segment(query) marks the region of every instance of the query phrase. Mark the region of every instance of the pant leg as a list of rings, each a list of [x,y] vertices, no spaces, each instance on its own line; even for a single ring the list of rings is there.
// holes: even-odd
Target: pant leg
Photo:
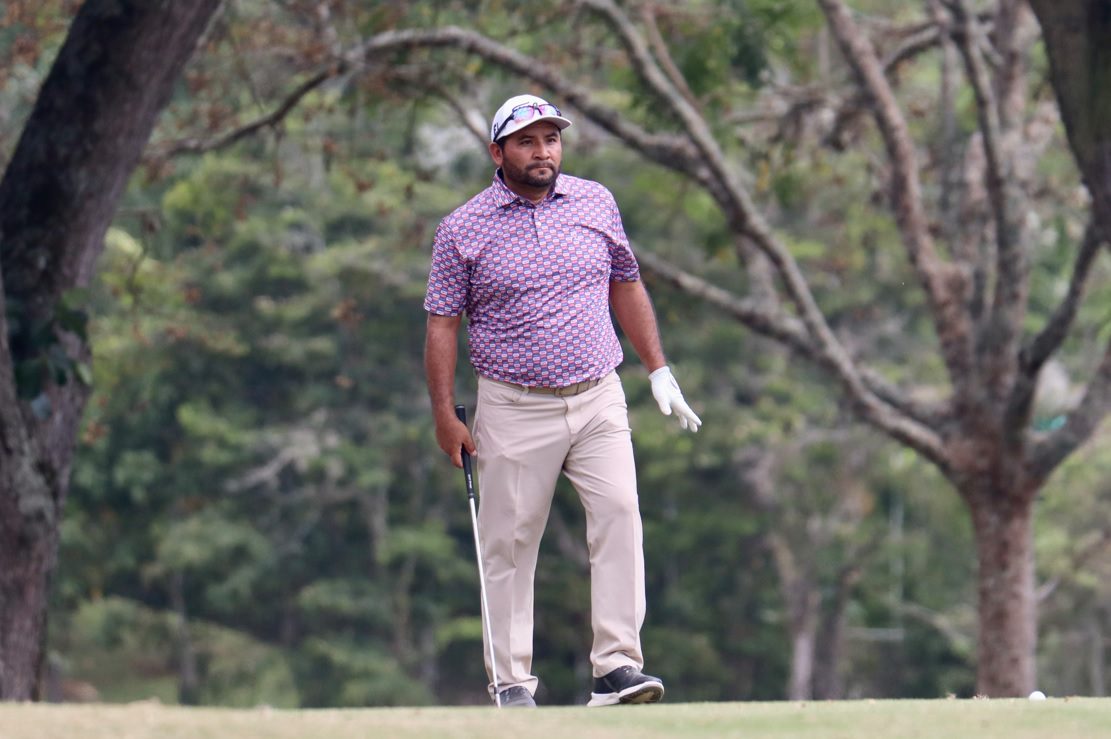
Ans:
[[[617,668],[628,665],[643,667],[640,633],[646,611],[642,524],[640,516],[632,442],[624,392],[617,374],[613,374],[595,388],[570,399],[568,422],[571,434],[571,446],[563,469],[576,489],[585,509],[591,570],[592,625],[594,636],[591,658],[595,677],[600,677]]]
[[[534,694],[538,679],[532,675],[534,583],[539,544],[548,518],[556,484],[569,444],[564,401],[554,396],[537,395],[485,378],[478,378],[478,401],[474,426],[478,480],[479,506],[478,524],[486,578],[487,598],[499,689],[521,684]],[[484,633],[484,656],[491,679],[490,646]]]

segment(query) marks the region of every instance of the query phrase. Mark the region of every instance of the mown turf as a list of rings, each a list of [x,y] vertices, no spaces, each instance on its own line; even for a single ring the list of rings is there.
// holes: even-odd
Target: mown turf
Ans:
[[[221,739],[285,738],[370,739],[462,737],[533,739],[548,737],[592,738],[600,737],[717,737],[834,739],[868,737],[973,737],[980,739],[1090,739],[1111,733],[1111,699],[1075,698],[1032,702],[1023,700],[850,701],[814,703],[704,703],[602,708],[551,707],[534,710],[498,710],[490,708],[419,708],[322,710],[223,709],[171,707],[149,702],[121,705],[72,705],[0,704],[0,737],[7,739],[116,739],[160,738]]]

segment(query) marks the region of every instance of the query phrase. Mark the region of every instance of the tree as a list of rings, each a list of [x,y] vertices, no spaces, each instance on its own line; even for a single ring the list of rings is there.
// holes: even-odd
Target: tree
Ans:
[[[1000,0],[987,12],[973,12],[965,0],[926,1],[923,15],[901,25],[872,23],[855,15],[842,0],[818,0],[827,31],[841,51],[843,66],[828,63],[816,74],[818,89],[769,90],[785,124],[828,114],[835,124],[823,139],[828,149],[850,153],[876,145],[885,159],[871,164],[895,231],[879,235],[900,244],[921,302],[904,301],[906,312],[922,318],[936,341],[931,363],[896,385],[890,357],[871,356],[815,297],[814,275],[794,253],[798,235],[762,201],[745,166],[743,145],[727,122],[749,117],[744,107],[761,102],[734,79],[738,46],[760,54],[767,50],[745,43],[744,26],[753,18],[722,16],[725,6],[709,1],[666,11],[654,3],[580,0],[573,17],[587,31],[567,35],[570,46],[527,53],[513,46],[514,26],[490,34],[466,27],[409,28],[376,33],[339,55],[305,84],[316,84],[402,51],[413,65],[404,78],[421,90],[444,93],[453,107],[466,108],[460,95],[445,92],[464,84],[444,56],[461,51],[538,85],[644,157],[682,175],[712,196],[727,226],[738,262],[746,267],[747,285],[728,291],[649,253],[641,253],[645,268],[812,362],[835,380],[862,420],[934,464],[966,504],[977,544],[979,637],[977,690],[988,695],[1024,695],[1034,686],[1036,617],[1031,504],[1054,470],[1089,438],[1111,407],[1111,348],[1093,363],[1083,356],[1076,369],[1088,378],[1051,425],[1034,424],[1034,400],[1045,364],[1062,352],[1104,242],[1109,187],[1104,141],[1107,17],[1097,2],[1061,9],[1037,2],[1061,113],[1093,203],[1082,239],[1058,238],[1077,255],[1063,296],[1049,310],[1032,311],[1030,286],[1039,230],[1028,214],[1039,215],[1037,158],[1051,144],[1054,114],[1030,96],[1031,49],[1038,39],[1033,18],[1022,0]],[[900,96],[900,81],[913,59],[932,49],[942,53],[936,125],[924,129],[916,102]],[[704,40],[699,58],[675,59],[667,37]],[[567,33],[568,16],[539,14],[520,25]],[[617,77],[629,91],[620,105],[604,90]],[[959,110],[958,88],[974,102]],[[829,248],[849,246],[841,239],[826,237]],[[1063,188],[1048,188],[1063,207]],[[734,54],[724,73],[719,55]],[[862,124],[870,115],[876,136]]]
[[[0,316],[0,699],[15,700],[32,698],[42,661],[47,593],[56,550],[78,423],[89,391],[81,379],[87,354],[79,296],[71,291],[88,285],[117,201],[182,70],[220,3],[216,0],[186,3],[91,0],[81,5],[0,182],[0,293],[6,310]]]
[[[1038,3],[1043,20],[1061,111],[1094,205],[1083,240],[1064,242],[1077,254],[1065,294],[1051,311],[1032,317],[1029,302],[1032,254],[1038,234],[1028,218],[1038,180],[1031,164],[1051,141],[1029,96],[1030,49],[1038,37],[1031,14],[1021,0],[1000,0],[988,13],[976,14],[962,1],[926,3],[927,14],[891,35],[888,26],[867,26],[840,0],[818,0],[829,30],[857,87],[853,93],[816,95],[809,105],[856,121],[858,146],[867,146],[858,120],[864,113],[872,117],[885,158],[879,176],[899,242],[924,302],[920,308],[935,334],[939,377],[926,372],[895,385],[850,343],[847,329],[833,325],[817,300],[783,225],[773,223],[754,196],[731,134],[716,122],[739,114],[711,90],[698,97],[673,59],[659,25],[669,15],[650,2],[619,5],[611,0],[584,0],[576,4],[580,20],[597,18],[621,49],[609,49],[636,78],[633,107],[652,110],[650,118],[609,104],[592,72],[557,52],[540,59],[474,30],[457,27],[387,31],[368,38],[345,56],[352,61],[395,50],[453,49],[478,57],[540,86],[645,157],[682,174],[713,197],[730,229],[739,261],[748,267],[748,289],[730,291],[644,252],[642,261],[652,272],[719,307],[722,313],[785,345],[833,377],[862,420],[934,464],[965,502],[975,534],[978,565],[978,692],[993,696],[1026,695],[1035,685],[1036,609],[1031,504],[1054,470],[1089,438],[1111,408],[1111,348],[1091,367],[1079,393],[1050,427],[1033,425],[1034,400],[1042,369],[1061,349],[1074,323],[1089,275],[1103,245],[1107,201],[1106,104],[1088,105],[1105,99],[1107,18],[1097,2],[1086,3],[1082,17]],[[955,129],[956,69],[948,62],[939,91],[940,128],[949,132],[939,146],[941,165],[926,168],[906,101],[898,96],[898,74],[909,58],[934,47],[961,61],[965,87],[974,102],[970,132]],[[706,21],[715,5],[696,5],[683,20]]]
[[[1106,4],[1093,0],[1062,5],[1040,0],[1031,0],[1031,5],[1041,25],[1051,68],[1053,84],[1071,147],[1093,202],[1093,213],[1105,238],[1111,230],[1111,158],[1107,155],[1111,145],[1111,96],[1107,92],[1107,83],[1111,77],[1111,13]],[[1104,376],[1111,374],[1111,356],[1100,368]]]
[[[1055,466],[1082,444],[1106,413],[1107,359],[1097,371],[1083,350],[1069,369],[1090,377],[1086,392],[1043,424],[1033,416],[1033,396],[1045,364],[1062,355],[1103,239],[1093,227],[1078,248],[1070,229],[1078,213],[1088,214],[1060,195],[1069,185],[1039,180],[1029,165],[1051,144],[1054,118],[1027,80],[1035,29],[1021,2],[1002,0],[990,12],[972,13],[962,1],[925,3],[926,13],[894,23],[856,17],[839,1],[822,2],[827,30],[793,3],[786,28],[767,25],[781,2],[694,2],[677,9],[656,3],[583,0],[572,8],[525,2],[503,13],[470,19],[459,4],[416,4],[370,21],[342,14],[353,7],[341,2],[295,4],[319,17],[324,42],[299,70],[307,75],[268,113],[226,134],[176,142],[163,152],[217,149],[257,131],[280,130],[283,118],[315,92],[366,74],[396,97],[441,97],[465,120],[482,85],[472,82],[476,70],[530,81],[576,111],[584,136],[603,130],[644,159],[680,174],[676,187],[699,189],[715,208],[702,216],[722,226],[706,251],[671,250],[667,260],[642,250],[643,264],[652,274],[808,360],[836,382],[860,418],[938,467],[970,510],[980,548],[980,693],[1023,694],[1033,680],[1034,615],[1031,502]],[[1084,173],[1098,213],[1106,174],[1091,143],[1105,128],[1083,104],[1101,91],[1101,45],[1069,37],[1101,34],[1100,15],[1078,25],[1063,11],[1040,9],[1057,89],[1067,75],[1077,89],[1059,104]],[[1070,248],[1079,254],[1061,298],[1035,306],[1028,288],[1041,241],[1027,214],[1045,215],[1060,210],[1055,252]],[[740,505],[704,513],[700,523],[718,546],[696,571],[739,556],[731,541],[753,534]],[[843,167],[867,185],[854,190],[801,154],[806,147],[849,163]],[[772,63],[761,30],[787,32],[799,59]],[[929,89],[936,106],[917,104],[924,88],[914,61],[937,53],[941,73]],[[837,212],[852,199],[875,224],[862,234]],[[708,650],[684,654],[694,671],[736,656]],[[409,579],[420,552],[399,550],[393,563]],[[866,325],[873,335],[906,334],[883,350],[861,336]],[[701,602],[719,586],[708,575],[699,579],[692,601]],[[390,486],[389,505],[371,499],[368,517],[376,522],[397,502]],[[340,44],[331,21],[350,37],[389,26],[404,27]],[[393,633],[401,653],[414,651],[402,617]],[[20,384],[41,409],[60,389],[36,395],[34,383]],[[894,307],[896,331],[883,332],[879,307]],[[397,614],[406,615],[409,590],[396,580]],[[747,595],[756,578],[738,572],[736,591]],[[845,63],[832,62],[827,40],[838,41]],[[731,252],[744,274],[718,269]],[[1057,59],[1075,56],[1075,70],[1062,74]],[[342,601],[352,593],[331,590],[322,601]],[[49,350],[27,355],[49,368]],[[688,520],[677,530],[687,537],[700,530]],[[689,624],[692,613],[676,609],[676,623]],[[1058,42],[1051,41],[1049,14],[1057,21]],[[900,248],[905,258],[901,269],[889,266]],[[691,552],[703,550],[702,541],[687,541]],[[169,566],[197,566],[168,557]]]

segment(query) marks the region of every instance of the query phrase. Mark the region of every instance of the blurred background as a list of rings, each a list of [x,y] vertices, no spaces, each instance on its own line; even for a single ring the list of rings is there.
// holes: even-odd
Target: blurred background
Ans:
[[[342,69],[343,53],[389,29],[461,27],[505,45],[663,138],[681,131],[639,80],[617,28],[573,2],[228,0],[186,71],[109,230],[97,280],[89,292],[93,392],[80,433],[49,616],[51,695],[56,699],[298,707],[486,703],[477,576],[463,480],[435,445],[423,379],[424,293],[432,236],[440,218],[488,184],[493,173],[482,133],[502,99],[527,90],[548,97],[576,122],[564,137],[564,172],[601,181],[615,193],[634,247],[742,295],[760,289],[724,214],[706,190],[617,139],[575,106],[504,66],[451,47],[393,48]],[[666,679],[669,701],[969,696],[975,692],[975,550],[967,511],[948,481],[912,451],[858,421],[837,383],[778,343],[756,335],[723,308],[665,280],[645,263],[671,366],[705,425],[694,437],[660,414],[631,348],[624,366],[645,526],[649,608],[643,635],[648,670]],[[836,335],[888,377],[944,393],[946,380],[930,318],[890,213],[882,145],[815,3],[766,0],[702,0],[686,3],[621,3],[646,38],[670,49],[669,65],[769,222],[794,255]],[[1104,432],[1057,471],[1038,496],[1036,511],[1039,687],[1052,694],[1105,695],[1111,608],[1111,451]],[[892,62],[889,71],[923,157],[923,189],[931,199],[979,197],[944,185],[975,155],[976,104],[926,3],[854,2],[869,36]],[[1028,329],[1043,324],[1065,290],[1087,206],[1057,115],[1041,46],[1031,40],[1023,127],[1031,272]],[[589,585],[582,510],[572,488],[561,482],[542,547],[537,583],[535,665],[541,703],[577,704],[589,698]],[[79,2],[6,3],[0,36],[0,151],[6,161]],[[1105,264],[1097,266],[1073,334],[1046,370],[1035,422],[1051,429],[1108,337],[1111,288]],[[458,398],[473,408],[474,378],[464,361],[457,378]],[[990,20],[994,3],[973,7]]]

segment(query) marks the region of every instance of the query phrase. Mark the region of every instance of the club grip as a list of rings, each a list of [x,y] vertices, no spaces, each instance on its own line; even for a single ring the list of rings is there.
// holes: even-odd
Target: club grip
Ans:
[[[464,446],[461,450],[461,456],[468,497],[473,499],[475,497],[472,473],[472,460],[470,454]],[[466,425],[467,420],[466,407],[461,404],[455,405],[455,412],[458,419]]]

